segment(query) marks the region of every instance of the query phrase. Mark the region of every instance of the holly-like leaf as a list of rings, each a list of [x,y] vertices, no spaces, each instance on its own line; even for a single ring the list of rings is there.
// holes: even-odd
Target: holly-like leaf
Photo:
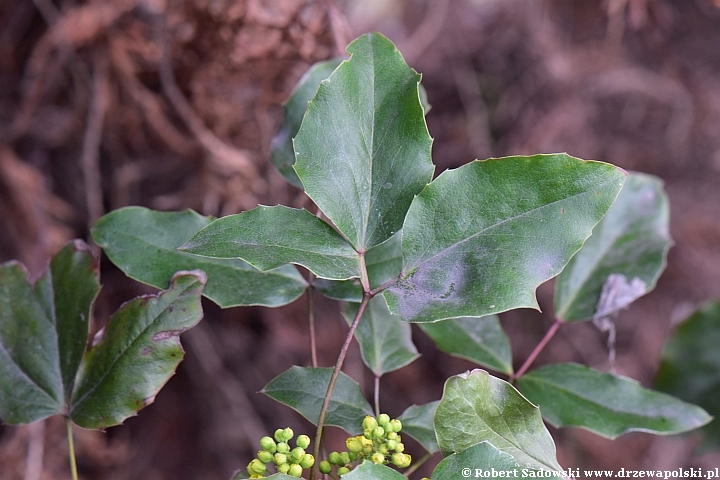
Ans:
[[[478,317],[520,307],[538,308],[534,292],[538,285],[558,274],[577,251],[613,202],[623,184],[625,173],[612,165],[574,158],[564,154],[554,154],[475,161],[457,169],[444,172],[414,199],[405,220],[402,240],[403,266],[400,281],[383,292],[391,311],[407,321],[428,322],[465,316]]]
[[[416,440],[430,453],[434,453],[439,451],[434,424],[434,417],[439,401],[435,401],[422,405],[414,405],[406,409],[398,419],[402,422],[402,433],[410,436]]]
[[[317,424],[321,408],[332,373],[333,368],[318,368],[293,366],[270,381],[262,391],[270,397],[294,409],[311,422]],[[363,396],[358,384],[341,371],[335,385],[324,424],[337,426],[344,429],[351,434],[357,434],[362,432],[362,422],[366,415],[373,415],[372,408]]]
[[[476,472],[480,472],[494,478],[499,478],[502,471],[502,478],[545,478],[542,473],[529,469],[522,469],[515,461],[512,456],[499,450],[487,441],[483,441],[469,447],[461,452],[450,455],[443,459],[437,466],[432,474],[431,480],[456,480],[460,478],[477,478]],[[568,478],[568,476],[560,475],[552,478]],[[492,475],[493,471],[497,474]]]
[[[400,273],[402,265],[401,236],[402,232],[398,232],[385,242],[367,251],[365,255],[366,266],[370,288],[374,289],[397,277]],[[360,303],[362,299],[362,288],[359,279],[340,281],[317,279],[312,285],[329,298],[356,303]]]
[[[370,461],[366,460],[348,473],[342,476],[342,480],[406,480],[406,477],[397,471],[384,465],[376,464]]]
[[[360,37],[347,47],[351,58],[343,63],[322,83],[310,105],[294,142],[296,157],[295,170],[309,196],[358,251],[365,251],[385,241],[399,230],[411,201],[431,179],[434,168],[430,154],[432,140],[428,133],[418,89],[420,75],[408,67],[393,44],[380,34],[372,33]]]
[[[207,278],[202,271],[177,272],[172,280],[170,289],[159,294],[141,297],[126,303],[113,316],[104,330],[95,335],[92,346],[83,358],[72,395],[72,405],[69,411],[70,418],[81,427],[98,429],[119,424],[139,410],[153,402],[156,394],[173,374],[184,354],[178,337],[181,333],[197,324],[202,317],[200,298]]]
[[[533,371],[519,378],[518,387],[529,400],[538,405],[544,418],[556,427],[575,426],[584,428],[604,437],[613,439],[629,431],[640,431],[658,434],[673,434],[695,429],[709,422],[712,418],[701,408],[684,402],[672,396],[644,388],[636,380],[599,371],[577,364],[552,364]]]
[[[65,401],[69,401],[79,366],[86,348],[89,328],[91,307],[100,289],[99,266],[88,245],[78,239],[66,245],[51,261],[48,270],[35,284],[34,290],[47,315],[54,323],[57,336],[59,359]]]
[[[444,393],[435,413],[435,427],[439,446],[444,456],[463,451],[479,442],[486,441],[502,452],[509,455],[517,464],[527,468],[552,471],[562,470],[556,459],[555,443],[543,423],[539,409],[523,397],[512,385],[481,370],[474,371],[449,378],[445,384]]]
[[[272,162],[282,176],[291,184],[302,189],[302,183],[293,169],[295,162],[295,153],[293,145],[293,138],[297,134],[306,111],[308,103],[315,95],[321,81],[327,78],[343,60],[337,58],[319,62],[313,65],[303,76],[299,81],[285,105],[283,122],[280,129],[271,142],[271,156]]]
[[[96,243],[101,246],[112,262],[131,278],[160,289],[167,289],[171,279],[178,270],[203,270],[209,278],[203,294],[221,307],[256,305],[275,307],[292,302],[304,292],[307,284],[295,267],[289,265],[265,272],[261,272],[242,260],[204,257],[181,252],[176,250],[198,231],[212,222],[211,218],[202,216],[191,210],[183,212],[159,212],[140,207],[127,207],[112,212],[102,217],[92,229],[92,235]]]
[[[510,342],[496,315],[491,315],[483,317],[466,317],[445,320],[433,323],[424,323],[420,324],[421,329],[433,339],[439,349],[451,355],[469,360],[502,373],[511,374],[513,370]]]
[[[611,275],[623,275],[628,283],[639,286],[625,301],[613,307],[616,311],[627,306],[630,302],[652,290],[665,267],[667,253],[672,243],[669,233],[669,209],[668,202],[661,180],[651,175],[631,173],[616,200],[600,223],[594,228],[591,236],[558,277],[555,286],[555,315],[565,321],[589,320],[596,314],[603,286]]]
[[[384,299],[379,296],[370,299],[355,333],[355,337],[360,345],[363,361],[376,376],[380,376],[386,373],[400,368],[410,363],[420,356],[412,340],[412,332],[409,324],[402,322],[400,318],[391,314]],[[351,324],[359,309],[359,304],[349,303],[344,313],[346,321]]]
[[[52,260],[47,271],[32,285],[28,282],[25,268],[15,261],[0,266],[0,417],[7,424],[24,424],[33,422],[54,414],[65,413],[80,362],[86,346],[91,305],[99,289],[99,270],[88,246],[79,240],[65,246]]]
[[[720,348],[720,301],[713,301],[705,304],[677,326],[665,345],[659,369],[654,380],[654,387],[688,402],[698,405],[715,417],[720,416]],[[702,429],[705,437],[703,446],[717,448],[720,444],[720,422],[716,419]]]
[[[181,251],[209,257],[224,258],[241,258],[260,270],[268,270],[292,263],[304,266],[320,277],[341,280],[360,276],[360,267],[359,256],[352,246],[329,225],[322,220],[303,209],[294,209],[283,206],[266,207],[260,206],[252,210],[218,219],[198,232],[180,248]]]

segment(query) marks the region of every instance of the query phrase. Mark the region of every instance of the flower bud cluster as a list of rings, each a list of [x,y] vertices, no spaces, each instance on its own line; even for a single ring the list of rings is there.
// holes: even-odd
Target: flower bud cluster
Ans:
[[[289,428],[275,430],[274,437],[265,436],[260,441],[261,450],[257,452],[257,457],[249,463],[247,469],[251,479],[264,478],[268,465],[273,464],[278,472],[297,478],[301,477],[304,469],[311,468],[315,462],[314,455],[305,452],[310,444],[310,438],[306,435],[299,435],[295,441],[295,448],[291,448],[289,441],[294,437],[293,429]]]
[[[320,463],[320,471],[325,474],[331,473],[333,466],[337,466],[337,475],[341,476],[349,472],[356,461],[365,459],[377,464],[387,465],[392,464],[399,468],[406,468],[410,465],[412,460],[409,454],[404,453],[404,445],[399,433],[402,429],[402,423],[398,420],[392,419],[386,414],[381,414],[376,418],[367,415],[362,423],[363,435],[348,438],[346,442],[347,452],[333,452],[329,455],[327,460]]]

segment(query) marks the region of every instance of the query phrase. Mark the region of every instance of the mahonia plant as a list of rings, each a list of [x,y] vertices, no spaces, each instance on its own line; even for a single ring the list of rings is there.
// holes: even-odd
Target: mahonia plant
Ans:
[[[406,477],[390,466],[408,468],[407,476],[437,451],[443,458],[431,473],[431,480],[456,480],[461,468],[560,472],[553,439],[543,421],[558,427],[580,427],[611,439],[630,431],[671,434],[692,430],[712,420],[703,409],[643,386],[630,378],[570,362],[529,368],[553,335],[568,322],[592,321],[607,334],[610,364],[614,353],[614,322],[620,311],[654,288],[672,241],[668,232],[668,204],[660,179],[601,162],[582,160],[563,153],[476,160],[434,176],[430,137],[424,117],[429,109],[418,73],[410,68],[392,43],[377,32],[361,36],[348,46],[349,58],[318,63],[301,80],[285,107],[285,120],[272,145],[272,159],[281,174],[317,205],[317,214],[284,206],[264,206],[218,219],[186,212],[160,212],[133,206],[108,213],[93,226],[92,237],[112,262],[131,278],[167,291],[126,305],[85,353],[90,305],[97,288],[84,267],[92,258],[66,251],[54,259],[47,274],[31,285],[17,263],[0,267],[0,419],[16,425],[59,414],[85,427],[100,428],[118,423],[151,401],[181,357],[177,336],[198,321],[200,293],[222,307],[258,305],[276,308],[315,292],[345,302],[344,317],[350,327],[334,367],[293,366],[270,381],[261,392],[295,410],[316,426],[314,440],[300,434],[291,449],[292,429],[280,429],[260,441],[260,449],[245,471],[252,478],[342,477],[346,480],[402,480]],[[450,376],[439,401],[410,406],[395,420],[380,412],[380,378],[418,358],[409,323],[416,323],[443,352],[468,359],[484,368]],[[534,290],[555,276],[554,323],[520,367],[513,367],[511,345],[496,314],[517,308],[538,308]],[[356,381],[341,371],[351,340],[359,342],[363,360],[375,377],[373,406],[367,401]],[[339,427],[348,432],[347,451],[319,455],[325,426]],[[427,451],[414,465],[398,433],[402,431]],[[315,360],[314,318],[308,309],[311,356]],[[115,358],[118,344],[131,346]],[[30,342],[39,348],[21,348]]]
[[[402,422],[397,419],[391,419],[389,415],[381,413],[377,418],[369,415],[362,420],[363,434],[347,438],[346,443],[347,451],[338,452],[334,451],[329,454],[327,460],[320,461],[319,470],[322,474],[330,474],[335,478],[345,475],[359,464],[366,460],[378,465],[393,465],[399,469],[408,468],[413,461],[410,454],[404,453],[405,447],[399,434],[402,429]],[[315,463],[315,457],[305,451],[311,443],[308,435],[299,435],[296,441],[296,447],[291,449],[289,443],[295,433],[289,428],[275,430],[274,438],[267,436],[260,439],[260,448],[256,457],[247,465],[248,478],[265,478],[269,465],[273,465],[277,472],[299,479],[303,474],[303,470],[311,468]]]
[[[248,464],[247,470],[251,478],[263,478],[269,464],[273,464],[278,472],[297,478],[301,477],[304,469],[312,468],[315,463],[315,457],[305,451],[310,446],[310,438],[306,435],[299,435],[295,441],[295,448],[291,448],[289,443],[294,435],[293,430],[288,427],[284,429],[277,429],[274,434],[274,439],[268,436],[260,439],[261,450],[258,451],[257,457]]]

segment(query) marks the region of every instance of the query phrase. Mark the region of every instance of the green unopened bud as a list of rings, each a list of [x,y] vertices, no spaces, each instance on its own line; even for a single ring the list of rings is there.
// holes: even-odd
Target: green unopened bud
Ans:
[[[349,457],[351,462],[353,462],[358,459],[359,454],[360,453],[349,452]]]
[[[284,429],[282,433],[283,437],[283,440],[286,442],[293,438],[294,434],[293,430],[289,427],[288,427]]]
[[[396,447],[398,442],[396,440],[392,440],[390,439],[386,441],[385,445],[388,450],[395,450]]]
[[[304,449],[300,447],[296,447],[290,452],[290,456],[293,461],[297,463],[302,459],[305,454],[306,453]]]
[[[277,467],[279,472],[285,474],[287,474],[290,468],[290,464],[286,463],[282,464]]]
[[[366,455],[366,456],[372,454],[374,450],[374,447],[372,443],[366,443],[368,444],[363,444],[363,446],[362,453]]]
[[[373,454],[372,455],[370,459],[373,463],[380,464],[384,464],[385,460],[385,456],[381,453],[377,452]]]
[[[400,453],[404,452],[404,448],[405,448],[404,444],[400,442],[398,442],[394,450],[399,453]]]
[[[278,442],[283,442],[284,440],[283,433],[283,429],[277,429],[274,433],[274,439]]]
[[[337,472],[339,476],[342,476],[350,472],[350,469],[346,467],[340,467]]]
[[[273,459],[273,454],[270,452],[265,450],[261,450],[257,452],[257,457],[260,461],[264,463],[268,463],[272,461]]]
[[[271,453],[275,453],[276,449],[276,444],[274,440],[270,437],[269,436],[265,436],[260,439],[260,445],[262,449]]]
[[[379,425],[378,424],[376,420],[376,419],[371,416],[366,416],[363,421],[362,424],[363,430],[372,430]]]
[[[388,449],[386,445],[385,444],[381,444],[377,449],[378,452],[384,454],[384,455],[388,453]]]
[[[282,453],[288,453],[290,452],[290,448],[288,444],[284,442],[281,442],[277,443],[276,448],[277,452]]]
[[[250,463],[248,467],[248,469],[249,473],[253,474],[254,473],[262,474],[266,471],[266,467],[264,463],[257,459],[253,459]]]
[[[338,452],[331,452],[328,457],[329,462],[332,464],[338,465],[342,463],[342,458]]]
[[[366,439],[371,440],[373,437],[373,433],[374,429],[367,429],[363,431],[363,435]]]
[[[350,463],[350,459],[349,454],[348,452],[341,452],[340,454],[342,462],[342,464],[348,464]]]
[[[296,442],[296,446],[301,448],[306,449],[309,447],[310,443],[310,438],[306,435],[301,435],[297,437]]]
[[[363,443],[360,437],[350,437],[346,439],[346,444],[348,451],[354,453],[360,453],[363,449]]]
[[[320,472],[324,474],[328,474],[332,471],[332,467],[329,461],[324,460],[322,461],[321,461],[319,466]]]
[[[302,458],[299,463],[301,467],[306,468],[310,468],[314,465],[315,461],[314,455],[310,454],[305,454]]]
[[[390,418],[389,415],[383,413],[378,416],[378,424],[382,426],[390,422]]]
[[[274,462],[278,467],[284,464],[287,464],[287,455],[283,453],[277,452],[274,456]]]
[[[302,475],[302,467],[298,464],[292,464],[287,472],[290,476],[298,478]]]
[[[401,421],[397,419],[393,419],[392,421],[391,419],[390,425],[392,425],[392,431],[395,432],[400,432],[402,429],[402,423]]]
[[[381,439],[384,437],[385,433],[385,431],[383,427],[381,426],[377,426],[373,431],[373,437],[376,439]]]
[[[399,441],[399,437],[397,433],[393,431],[394,432],[389,432],[386,434],[386,438],[390,440],[395,440]]]

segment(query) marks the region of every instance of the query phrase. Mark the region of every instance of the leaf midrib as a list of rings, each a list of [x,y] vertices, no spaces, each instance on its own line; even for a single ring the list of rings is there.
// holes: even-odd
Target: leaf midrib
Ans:
[[[549,470],[554,471],[557,469],[553,466],[547,464],[544,460],[540,459],[529,453],[517,442],[511,428],[505,423],[508,430],[512,435],[513,440],[511,440],[504,435],[498,432],[487,423],[484,418],[477,409],[474,403],[470,401],[464,393],[462,397],[475,412],[477,416],[488,429],[500,438],[504,440],[514,447],[520,452],[544,466]],[[505,411],[491,399],[498,410],[502,412]],[[505,417],[501,416],[503,422],[506,422]],[[523,415],[523,421],[525,421],[525,415]],[[492,446],[492,441],[488,440],[488,441]]]
[[[609,405],[595,401],[588,397],[583,396],[579,393],[564,386],[553,382],[547,379],[529,374],[523,378],[527,382],[535,382],[542,385],[548,385],[555,388],[555,389],[568,394],[579,399],[606,409],[617,414],[634,415],[643,418],[651,419],[656,417],[649,416],[636,413],[630,410],[619,410],[611,408]],[[638,388],[644,388],[638,384]]]
[[[201,264],[215,265],[239,272],[247,272],[251,270],[240,268],[234,265],[227,265],[212,260],[234,260],[239,259],[251,266],[253,269],[258,269],[248,262],[238,257],[233,258],[211,257],[204,256],[181,251],[176,248],[168,247],[164,245],[160,245],[149,241],[146,238],[137,236],[118,229],[113,229],[114,235],[121,235],[127,238],[134,239],[140,243],[160,249],[166,253],[190,259]],[[297,278],[283,273],[277,273],[277,268],[258,272],[262,273],[276,275],[286,278],[297,280]],[[98,243],[112,260],[117,255],[107,253],[109,245],[106,241],[102,243]],[[136,277],[127,274],[132,278]]]
[[[166,305],[152,320],[130,343],[120,354],[115,357],[109,366],[94,385],[78,399],[72,399],[72,406],[69,413],[71,418],[77,405],[81,404],[89,394],[90,394],[102,384],[113,369],[116,364],[120,361],[135,344],[155,323],[158,318],[167,311],[174,301],[178,300],[182,295],[190,289],[190,287],[196,283],[196,281],[191,283],[185,288],[179,292],[177,297]],[[170,290],[163,293],[168,293]]]
[[[485,234],[489,230],[494,229],[509,222],[525,217],[534,212],[543,210],[561,202],[567,201],[580,196],[591,195],[595,189],[600,189],[608,184],[613,183],[613,179],[598,183],[591,189],[571,195],[531,209],[486,227],[481,230],[454,243],[449,245],[428,257],[423,258],[424,253],[418,256],[419,260],[402,270],[401,277],[406,278],[408,272],[430,262],[434,258],[451,249],[455,249],[460,245]],[[431,241],[424,251],[426,252],[432,247]]]

